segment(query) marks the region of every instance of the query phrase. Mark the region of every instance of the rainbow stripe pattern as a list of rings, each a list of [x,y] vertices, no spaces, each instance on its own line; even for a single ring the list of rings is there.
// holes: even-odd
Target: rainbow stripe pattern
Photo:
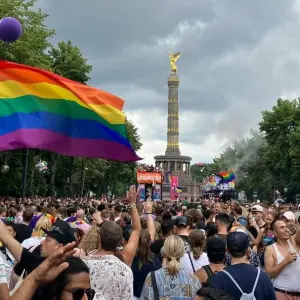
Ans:
[[[234,174],[233,170],[232,170],[225,172],[221,172],[216,175],[219,176],[222,178],[222,183],[229,183],[235,180],[236,178],[235,174]]]
[[[127,162],[139,160],[128,139],[125,126],[125,116],[122,110],[124,101],[118,97],[101,90],[72,81],[44,70],[0,60],[0,151],[12,150],[26,148],[35,148],[54,152],[69,156],[103,158],[103,159]]]

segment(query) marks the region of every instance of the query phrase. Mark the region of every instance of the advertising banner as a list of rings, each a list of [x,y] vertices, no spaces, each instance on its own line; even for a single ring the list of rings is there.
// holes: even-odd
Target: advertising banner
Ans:
[[[145,184],[139,184],[139,197],[140,201],[145,201],[146,199],[146,195]]]
[[[156,184],[153,192],[153,201],[158,201],[162,200],[161,197],[161,185],[157,184],[157,186]]]
[[[162,177],[163,179],[162,173],[156,172],[148,172],[138,171],[137,174],[137,182],[140,184],[157,184],[155,183],[161,184],[162,182]]]
[[[177,196],[177,192],[176,192],[178,185],[178,176],[172,176],[171,186],[170,193],[171,200],[176,200]]]
[[[172,174],[170,171],[165,173],[164,182],[166,184],[171,184],[172,178]]]

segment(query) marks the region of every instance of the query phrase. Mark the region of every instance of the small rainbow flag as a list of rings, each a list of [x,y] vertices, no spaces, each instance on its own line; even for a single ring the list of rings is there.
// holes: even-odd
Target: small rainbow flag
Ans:
[[[224,172],[220,172],[216,175],[219,176],[222,178],[222,183],[227,183],[231,182],[236,179],[236,177],[233,171],[234,170],[229,170],[231,171]]]
[[[125,125],[125,116],[122,110],[125,101],[109,93],[67,79],[44,70],[0,60],[0,151],[4,151],[25,148],[35,148],[55,152],[69,156],[100,158],[125,162],[140,160],[134,151],[127,137]]]

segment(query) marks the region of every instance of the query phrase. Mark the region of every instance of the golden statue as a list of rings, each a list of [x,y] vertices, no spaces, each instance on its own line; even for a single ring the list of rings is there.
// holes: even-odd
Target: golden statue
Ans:
[[[174,54],[173,53],[169,54],[169,57],[171,68],[172,73],[177,73],[177,69],[176,62],[179,58],[180,56],[180,52],[178,52]]]

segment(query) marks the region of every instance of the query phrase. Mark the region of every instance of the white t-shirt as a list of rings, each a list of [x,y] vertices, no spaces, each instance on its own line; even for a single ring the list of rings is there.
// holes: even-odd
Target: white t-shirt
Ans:
[[[192,261],[195,271],[199,270],[202,267],[209,264],[209,260],[207,254],[208,253],[203,252],[200,256],[198,260],[195,260],[193,256],[192,251],[190,254],[191,258],[191,261],[188,254],[189,253],[185,253],[185,254],[180,260],[180,267],[190,274],[194,274],[193,268],[191,262],[192,259]]]
[[[6,251],[6,252],[8,256],[10,259],[7,258],[5,254],[0,251],[0,284],[3,283],[8,283],[10,280],[11,275],[14,263],[14,258],[7,248]],[[1,277],[4,273],[5,275],[5,279]]]
[[[4,283],[8,284],[7,276],[6,271],[6,270],[3,259],[2,260],[2,256],[0,256],[0,284],[4,284]]]

